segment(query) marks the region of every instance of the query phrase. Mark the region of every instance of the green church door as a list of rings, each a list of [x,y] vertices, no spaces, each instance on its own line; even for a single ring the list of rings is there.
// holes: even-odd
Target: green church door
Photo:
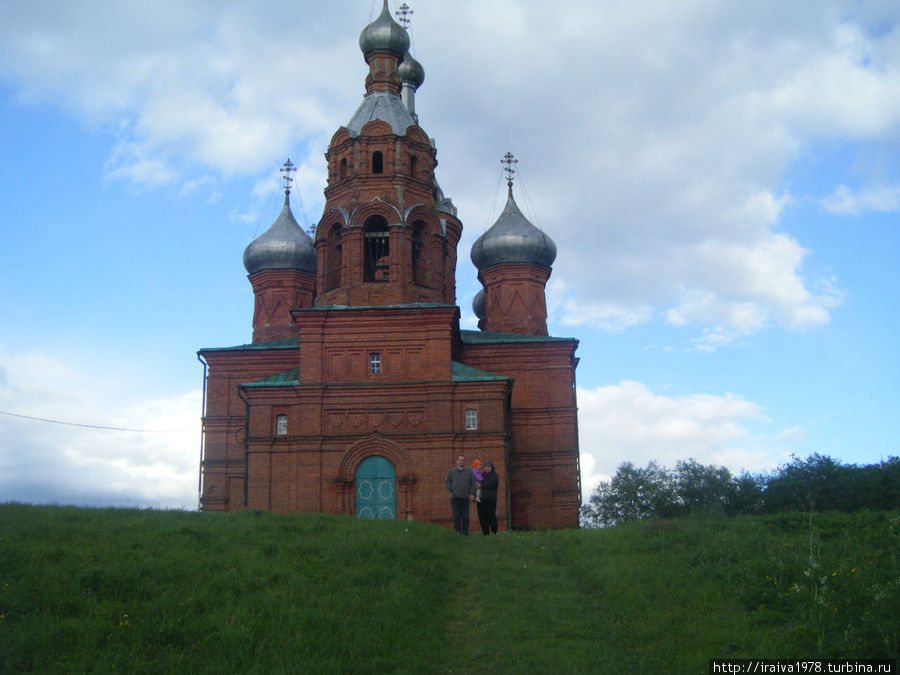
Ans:
[[[386,458],[378,456],[370,456],[361,462],[356,473],[356,514],[358,518],[377,519],[396,519],[396,474],[393,466]]]

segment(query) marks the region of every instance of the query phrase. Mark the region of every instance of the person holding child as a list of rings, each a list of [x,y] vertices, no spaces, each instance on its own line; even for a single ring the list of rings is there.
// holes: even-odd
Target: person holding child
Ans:
[[[472,463],[472,474],[477,484],[475,495],[475,502],[481,502],[481,484],[483,477],[482,463],[476,458]]]
[[[491,533],[498,534],[498,521],[496,516],[497,498],[499,483],[499,477],[496,472],[493,462],[487,461],[481,465],[482,476],[479,489],[480,497],[477,504],[477,510],[479,521],[483,533],[486,537]]]

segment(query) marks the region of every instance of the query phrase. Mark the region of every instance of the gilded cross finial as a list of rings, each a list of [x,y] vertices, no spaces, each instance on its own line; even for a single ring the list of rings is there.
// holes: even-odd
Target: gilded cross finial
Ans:
[[[291,173],[297,170],[289,158],[284,162],[284,166],[278,170],[283,174],[282,179],[284,182],[285,195],[289,195],[291,186],[293,180]]]
[[[404,29],[408,29],[411,22],[410,16],[415,12],[404,1],[400,6],[396,14],[398,22],[402,25]]]
[[[513,153],[507,151],[500,163],[505,165],[503,171],[506,173],[508,186],[511,190],[513,183],[516,172],[515,166],[519,161],[511,154]]]

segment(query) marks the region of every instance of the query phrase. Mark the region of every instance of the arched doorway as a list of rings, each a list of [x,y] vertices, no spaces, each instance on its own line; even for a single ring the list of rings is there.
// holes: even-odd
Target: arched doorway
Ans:
[[[357,518],[378,519],[396,519],[396,475],[394,467],[389,460],[381,456],[369,456],[360,463],[357,469],[355,481],[356,487],[356,514]]]

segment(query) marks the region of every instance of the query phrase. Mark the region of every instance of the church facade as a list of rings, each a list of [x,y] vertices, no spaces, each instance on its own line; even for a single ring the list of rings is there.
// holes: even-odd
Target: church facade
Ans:
[[[334,134],[327,152],[326,204],[312,239],[290,213],[288,177],[283,210],[271,228],[247,246],[243,257],[255,298],[251,344],[201,350],[197,353],[205,366],[200,508],[205,509],[325,512],[375,518],[416,519],[450,526],[451,515],[444,477],[458,455],[493,461],[500,478],[497,513],[502,528],[577,528],[580,490],[575,384],[577,340],[547,335],[545,289],[557,251],[552,240],[523,216],[515,202],[510,167],[507,204],[499,219],[473,245],[471,255],[483,287],[473,302],[480,330],[462,330],[456,299],[455,274],[462,222],[435,179],[436,149],[415,115],[414,97],[425,73],[409,52],[409,36],[391,16],[385,2],[382,14],[362,31],[359,44],[369,68],[363,102],[348,123]]]

